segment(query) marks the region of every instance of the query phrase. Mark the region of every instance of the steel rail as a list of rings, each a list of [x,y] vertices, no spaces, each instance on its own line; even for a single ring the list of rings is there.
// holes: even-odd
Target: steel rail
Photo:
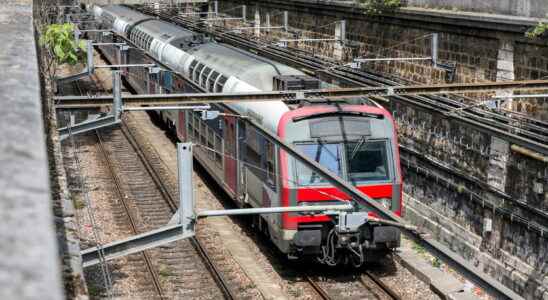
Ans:
[[[381,280],[376,276],[370,272],[371,271],[366,270],[363,275],[359,277],[360,281],[363,283],[361,284],[367,285],[363,277],[365,276],[373,282],[385,293],[392,299],[395,300],[400,300],[402,299],[400,295],[393,290],[393,289],[389,287]]]
[[[321,299],[326,300],[331,300],[332,298],[311,276],[307,275],[305,275],[305,278],[306,280]]]
[[[127,127],[123,122],[121,127],[123,133],[137,153],[140,160],[143,164],[147,172],[151,177],[167,203],[172,213],[176,213],[178,208],[178,201],[175,200],[161,179],[156,170],[152,165],[142,150],[131,131]],[[230,300],[233,299],[237,299],[229,287],[228,281],[224,277],[202,245],[200,241],[196,237],[192,237],[190,240],[202,259],[204,263],[213,276],[213,278],[218,285],[225,298]]]
[[[115,184],[117,194],[119,199],[120,199],[134,235],[139,233],[136,225],[136,221],[130,211],[129,206],[127,202],[121,187],[120,179],[116,174],[113,167],[112,161],[108,155],[105,149],[103,141],[100,134],[99,130],[95,130],[96,136],[99,143],[98,144],[100,151],[107,165],[110,174]],[[165,297],[162,287],[160,283],[159,277],[153,267],[151,258],[146,251],[140,251],[145,261],[145,264],[147,269],[151,275],[154,287],[160,299],[164,299]],[[80,93],[83,94],[82,90],[78,81],[75,81],[74,84]]]
[[[140,233],[137,227],[136,222],[130,209],[123,192],[122,191],[121,183],[120,179],[114,170],[113,163],[106,151],[101,135],[99,130],[95,130],[98,141],[99,148],[102,155],[106,163],[109,170],[110,175],[115,185],[117,194],[119,199],[123,206],[129,221],[133,234],[138,234]],[[160,281],[159,277],[153,267],[152,261],[150,257],[146,251],[141,251],[142,254],[145,261],[146,267],[152,276],[153,284],[157,292],[158,296],[162,299],[166,298],[165,297]]]

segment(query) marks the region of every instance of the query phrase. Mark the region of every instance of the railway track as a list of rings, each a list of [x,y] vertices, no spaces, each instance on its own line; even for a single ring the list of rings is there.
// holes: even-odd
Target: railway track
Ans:
[[[135,233],[136,234],[151,230],[166,224],[177,209],[167,189],[162,183],[152,166],[146,159],[138,145],[126,127],[123,124],[121,130],[103,130],[97,131],[98,146],[105,159],[120,196],[120,201]],[[143,252],[144,259],[148,269],[154,281],[154,285],[160,298],[185,297],[207,299],[235,299],[225,280],[202,245],[198,240],[178,242],[155,249]],[[204,285],[219,287],[204,290]],[[164,277],[162,281],[160,274]]]
[[[110,180],[114,183],[116,198],[115,203],[120,203],[121,211],[115,210],[119,225],[128,224],[131,234],[137,234],[157,228],[166,224],[177,209],[177,203],[157,172],[153,165],[147,158],[128,128],[123,123],[120,130],[95,130],[96,146],[107,167]],[[204,245],[197,238],[193,238],[189,241],[180,241],[166,247],[141,252],[129,261],[134,269],[140,274],[141,283],[138,292],[144,296],[161,299],[165,299],[182,296],[167,291],[194,291],[183,296],[196,297],[203,299],[235,299],[234,293],[229,289],[229,285],[205,249]],[[84,94],[84,90],[95,93],[102,91],[93,77],[83,89],[79,80],[73,83],[74,89],[80,94]],[[211,290],[203,290],[203,284],[209,280],[218,287],[218,292]],[[189,278],[188,274],[193,274],[194,282]],[[204,274],[211,274],[210,278],[204,278]],[[163,281],[161,275],[170,279]],[[148,292],[154,291],[153,296]],[[154,185],[156,189],[149,188]]]
[[[321,299],[325,300],[338,299],[376,299],[401,300],[400,296],[373,274],[366,270],[363,274],[354,276],[350,279],[342,277],[319,280],[319,279],[309,275],[305,276],[306,280]],[[341,281],[347,281],[341,286]]]
[[[131,232],[135,235],[139,233],[137,222],[131,211],[130,206],[124,193],[120,179],[116,173],[111,157],[108,155],[100,132],[96,129],[97,144],[96,144],[108,168],[110,177],[114,183],[119,204],[121,203],[126,216],[131,228]],[[159,276],[154,267],[149,251],[143,251],[139,253],[142,256],[142,262],[144,262],[147,273],[149,273],[155,291],[158,297],[163,299],[166,296],[161,284]],[[138,265],[141,261],[136,261]]]
[[[177,212],[178,206],[178,201],[175,200],[168,188],[164,183],[156,166],[161,162],[151,162],[147,157],[139,145],[136,139],[126,125],[122,123],[122,132],[131,144],[133,148],[138,154],[140,160],[146,168],[147,172],[153,180],[159,191],[161,191],[162,196],[168,205],[171,215]],[[237,299],[229,287],[229,284],[206,250],[206,246],[197,237],[193,237],[189,240],[202,259],[206,267],[213,276],[213,278],[221,290],[225,299]]]

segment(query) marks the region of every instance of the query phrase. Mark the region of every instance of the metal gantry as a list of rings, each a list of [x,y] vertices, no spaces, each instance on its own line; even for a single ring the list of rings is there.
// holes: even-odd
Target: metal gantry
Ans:
[[[375,96],[382,96],[386,97],[395,96],[426,95],[479,92],[486,92],[509,89],[518,90],[531,90],[548,89],[548,80],[528,80],[526,81],[515,81],[493,82],[446,84],[409,86],[345,88],[310,90],[284,91],[276,91],[245,93],[191,93],[155,94],[123,95],[123,101],[125,106],[139,106],[144,105],[152,107],[162,105],[208,104],[217,103],[251,102],[276,101],[293,102],[302,100],[307,101],[312,101],[316,100],[326,102],[326,99],[338,101]],[[54,97],[57,109],[78,108],[108,106],[112,105],[113,95],[89,96],[76,96],[60,96]]]

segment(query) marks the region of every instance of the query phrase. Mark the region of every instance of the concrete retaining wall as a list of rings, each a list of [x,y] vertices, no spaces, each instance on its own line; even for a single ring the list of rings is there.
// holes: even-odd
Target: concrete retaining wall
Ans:
[[[48,166],[42,112],[39,75],[33,26],[32,2],[21,0],[4,0],[0,6],[0,39],[2,43],[0,51],[0,98],[2,102],[0,124],[1,131],[0,144],[0,229],[0,299],[63,299],[61,284],[60,260],[58,254],[50,193]]]

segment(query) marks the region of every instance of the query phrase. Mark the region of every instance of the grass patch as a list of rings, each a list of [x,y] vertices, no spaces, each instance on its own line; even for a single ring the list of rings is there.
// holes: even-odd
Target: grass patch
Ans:
[[[73,199],[73,204],[75,209],[78,210],[84,209],[86,206],[86,204],[84,200],[79,196],[74,196]]]

